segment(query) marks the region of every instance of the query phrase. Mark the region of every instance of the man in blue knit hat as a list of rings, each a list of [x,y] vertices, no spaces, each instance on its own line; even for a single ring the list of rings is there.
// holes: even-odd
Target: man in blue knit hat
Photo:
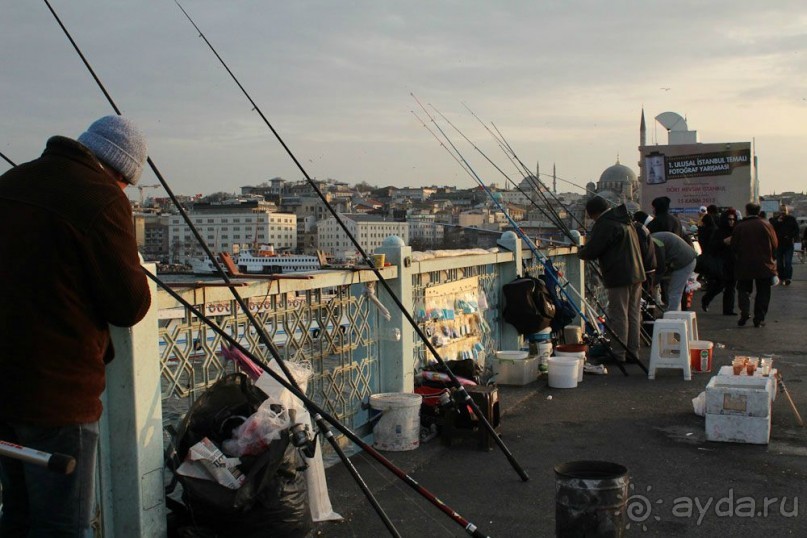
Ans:
[[[99,418],[102,412],[100,397],[105,385],[105,366],[115,355],[110,341],[109,324],[128,328],[143,318],[150,307],[151,299],[135,241],[131,206],[122,189],[138,182],[148,153],[144,135],[131,121],[119,116],[106,116],[93,123],[77,140],[59,136],[50,138],[41,157],[20,165],[0,176],[0,228],[8,231],[0,236],[0,305],[0,439],[44,452],[64,454],[76,459],[75,471],[67,475],[7,457],[0,457],[3,511],[0,521],[0,536],[92,536],[91,521],[94,515],[94,490]]]

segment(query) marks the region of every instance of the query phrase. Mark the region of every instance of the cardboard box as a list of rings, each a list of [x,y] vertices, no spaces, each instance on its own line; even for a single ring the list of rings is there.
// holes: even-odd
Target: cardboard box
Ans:
[[[768,444],[771,430],[771,417],[757,417],[730,415],[718,415],[707,413],[705,422],[706,438],[709,441],[757,444]]]
[[[502,385],[524,385],[532,382],[537,379],[539,371],[539,357],[530,357],[522,359],[503,359],[497,357],[493,365],[495,376],[495,383]]]
[[[766,417],[770,416],[773,387],[773,380],[769,377],[743,376],[715,376],[709,382],[706,388],[706,413],[716,415],[731,415],[753,417]]]

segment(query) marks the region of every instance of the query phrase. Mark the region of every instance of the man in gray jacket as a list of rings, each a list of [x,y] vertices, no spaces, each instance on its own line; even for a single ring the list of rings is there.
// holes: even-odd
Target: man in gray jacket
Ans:
[[[693,247],[678,235],[672,232],[662,231],[650,234],[654,241],[660,242],[663,246],[664,251],[665,267],[658,269],[667,289],[667,306],[665,311],[681,311],[681,300],[689,277],[695,269],[697,254]]]
[[[603,282],[608,294],[607,320],[616,337],[628,348],[618,346],[613,350],[617,360],[625,362],[626,352],[638,360],[641,323],[641,285],[646,277],[642,260],[641,249],[635,228],[624,204],[610,209],[607,201],[597,195],[586,203],[586,212],[595,222],[584,246],[579,249],[578,256],[584,260],[598,260],[602,274]]]

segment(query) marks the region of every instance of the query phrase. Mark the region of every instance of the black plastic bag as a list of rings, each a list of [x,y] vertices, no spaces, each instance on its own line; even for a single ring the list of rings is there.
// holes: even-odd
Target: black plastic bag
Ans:
[[[194,527],[183,529],[184,536],[194,536],[201,532],[212,532],[219,536],[302,538],[312,529],[304,476],[301,471],[303,463],[296,449],[289,441],[288,431],[284,431],[279,439],[271,442],[266,452],[256,456],[242,456],[240,468],[247,479],[238,490],[232,490],[213,481],[181,476],[177,476],[183,487],[183,499]],[[182,422],[176,437],[177,454],[180,461],[184,459],[190,447],[206,436],[220,447],[223,441],[231,436],[232,429],[256,411],[266,397],[244,374],[232,374],[223,378],[211,387],[194,403]]]

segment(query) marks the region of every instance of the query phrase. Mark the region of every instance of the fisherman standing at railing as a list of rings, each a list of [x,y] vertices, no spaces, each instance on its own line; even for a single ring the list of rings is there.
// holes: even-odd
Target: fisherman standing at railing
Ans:
[[[639,240],[631,219],[624,204],[610,209],[607,200],[595,195],[586,204],[586,211],[589,217],[595,221],[586,243],[577,253],[582,260],[599,260],[604,285],[608,294],[607,318],[611,328],[619,341],[625,343],[628,352],[638,358],[641,324],[641,286],[646,277],[643,265]],[[624,362],[626,357],[626,349],[618,347],[612,350],[618,361]]]
[[[131,204],[122,189],[137,183],[147,156],[145,138],[133,123],[119,116],[107,116],[96,121],[76,140],[58,136],[50,138],[41,157],[6,172],[0,179],[0,257],[3,261],[0,278],[0,439],[45,452],[65,454],[76,459],[76,472],[63,476],[39,466],[0,456],[3,511],[0,521],[0,536],[91,536],[95,501],[94,492],[99,419],[102,412],[100,397],[105,385],[105,365],[114,357],[108,324],[129,327],[144,318],[151,301],[147,280],[141,267],[133,226]]]

